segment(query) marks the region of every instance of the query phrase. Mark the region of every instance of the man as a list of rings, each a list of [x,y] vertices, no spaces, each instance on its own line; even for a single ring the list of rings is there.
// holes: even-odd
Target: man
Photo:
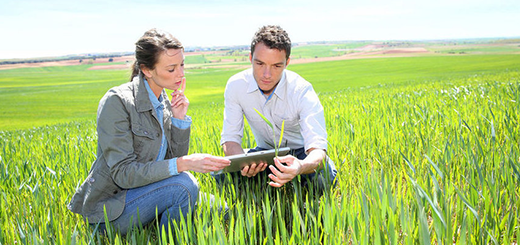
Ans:
[[[228,81],[225,91],[225,104],[223,130],[221,137],[221,144],[226,156],[245,153],[241,146],[244,127],[244,115],[247,120],[254,135],[257,147],[249,151],[255,151],[274,148],[272,130],[256,111],[260,112],[273,124],[277,143],[280,136],[282,122],[285,121],[283,134],[282,147],[291,147],[290,155],[280,157],[275,160],[275,165],[268,166],[264,163],[259,163],[244,167],[241,171],[242,176],[252,177],[267,169],[266,173],[270,179],[269,186],[280,187],[294,179],[297,175],[301,175],[304,182],[319,178],[322,184],[332,184],[337,172],[333,162],[329,160],[326,154],[327,146],[326,132],[323,108],[311,84],[294,72],[286,70],[290,60],[291,42],[286,32],[278,26],[264,26],[257,31],[251,43],[251,52],[249,58],[252,64],[252,68],[241,72],[231,77]]]

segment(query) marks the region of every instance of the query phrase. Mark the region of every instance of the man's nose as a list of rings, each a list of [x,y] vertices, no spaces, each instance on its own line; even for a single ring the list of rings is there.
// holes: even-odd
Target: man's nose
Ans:
[[[271,71],[270,67],[266,66],[265,70],[264,68],[263,76],[266,78],[270,78],[271,76]]]

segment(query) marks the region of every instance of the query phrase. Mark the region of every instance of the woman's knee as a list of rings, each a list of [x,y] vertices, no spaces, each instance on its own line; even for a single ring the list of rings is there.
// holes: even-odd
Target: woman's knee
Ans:
[[[192,208],[195,204],[198,198],[199,194],[199,184],[197,180],[191,173],[187,172],[183,172],[179,174],[179,177],[183,178],[182,184],[186,191],[189,196],[189,201]]]

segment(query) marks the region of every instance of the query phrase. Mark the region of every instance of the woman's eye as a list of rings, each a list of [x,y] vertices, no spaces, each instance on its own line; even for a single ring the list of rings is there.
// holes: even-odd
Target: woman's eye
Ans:
[[[176,70],[172,69],[170,70],[167,71],[169,72],[174,72]]]

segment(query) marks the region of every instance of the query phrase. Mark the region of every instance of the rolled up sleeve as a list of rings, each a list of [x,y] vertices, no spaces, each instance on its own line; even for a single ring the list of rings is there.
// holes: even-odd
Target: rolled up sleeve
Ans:
[[[327,134],[323,107],[320,102],[319,98],[315,92],[311,87],[307,87],[300,95],[300,121],[301,133],[303,137],[304,141],[304,147],[306,151],[312,148],[316,148],[320,149],[327,150]]]

